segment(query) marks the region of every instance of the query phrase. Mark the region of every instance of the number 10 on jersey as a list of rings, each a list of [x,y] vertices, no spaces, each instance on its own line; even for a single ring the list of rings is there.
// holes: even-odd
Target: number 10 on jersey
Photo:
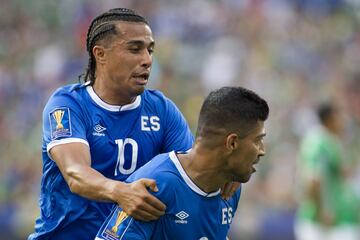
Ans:
[[[120,174],[128,175],[135,171],[136,169],[138,154],[138,146],[137,142],[133,139],[129,138],[124,138],[126,139],[119,139],[115,140],[116,143],[118,147],[118,154],[116,166],[115,170],[114,175],[117,176]],[[131,162],[130,168],[126,169],[124,168],[125,160],[125,148],[129,146],[132,150],[131,159],[129,159]]]

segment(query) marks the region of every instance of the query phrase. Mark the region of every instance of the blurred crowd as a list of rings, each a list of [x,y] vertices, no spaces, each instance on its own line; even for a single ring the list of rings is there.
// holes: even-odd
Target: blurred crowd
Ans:
[[[128,7],[136,10],[149,20],[156,42],[155,55],[149,88],[159,88],[178,105],[194,131],[199,109],[203,98],[210,90],[226,85],[237,85],[249,88],[257,92],[269,102],[270,110],[266,139],[267,153],[258,166],[257,172],[248,183],[244,185],[240,204],[230,232],[231,239],[294,239],[294,226],[297,203],[296,165],[300,141],[306,131],[318,122],[313,108],[320,102],[330,100],[337,103],[343,110],[346,127],[342,140],[345,147],[349,172],[347,178],[348,186],[360,195],[360,71],[360,2],[355,0],[174,0],[111,0],[107,1],[85,0],[72,1],[1,0],[0,12],[0,239],[24,239],[33,229],[34,220],[39,213],[37,205],[42,164],[41,159],[41,118],[42,110],[50,94],[59,86],[77,82],[79,75],[83,73],[88,61],[85,46],[87,28],[92,18],[101,12],[114,7]]]

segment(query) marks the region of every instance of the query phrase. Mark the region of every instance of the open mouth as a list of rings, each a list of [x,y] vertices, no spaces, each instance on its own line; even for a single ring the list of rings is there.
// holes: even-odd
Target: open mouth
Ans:
[[[149,77],[149,73],[141,73],[143,74],[134,75],[133,77],[135,80],[137,84],[143,85],[147,83]]]
[[[254,166],[255,165],[260,161],[260,158],[257,158],[254,162],[252,166],[252,171],[255,172],[256,172],[256,170]]]

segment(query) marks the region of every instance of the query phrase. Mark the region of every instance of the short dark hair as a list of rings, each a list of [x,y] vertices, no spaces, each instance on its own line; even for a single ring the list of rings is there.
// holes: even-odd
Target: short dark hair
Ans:
[[[327,120],[329,120],[333,114],[337,111],[337,109],[334,104],[333,104],[330,102],[324,102],[320,104],[319,104],[317,108],[317,113],[320,123],[325,124]]]
[[[116,30],[115,22],[117,21],[140,22],[149,25],[146,19],[134,11],[130,9],[124,8],[115,8],[109,10],[94,18],[91,23],[88,29],[86,43],[86,48],[89,55],[88,65],[85,74],[81,75],[80,78],[83,76],[85,82],[89,80],[91,85],[94,83],[96,76],[95,77],[96,63],[95,58],[92,52],[93,47],[101,40],[107,39],[111,36],[119,34]]]
[[[250,127],[249,124],[255,124],[258,120],[264,121],[267,119],[269,112],[269,108],[267,102],[252,91],[241,87],[224,87],[211,92],[206,98],[201,108],[198,123],[197,136],[204,136],[218,129],[225,129],[229,132],[231,131],[238,132],[239,129]]]

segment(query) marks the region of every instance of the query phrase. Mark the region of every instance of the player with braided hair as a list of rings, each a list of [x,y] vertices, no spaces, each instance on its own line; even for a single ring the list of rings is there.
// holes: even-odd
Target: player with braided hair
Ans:
[[[100,15],[94,19],[89,27],[87,35],[86,44],[86,48],[88,52],[89,56],[89,60],[88,65],[84,79],[92,84],[94,83],[95,79],[95,73],[96,61],[94,56],[92,50],[95,44],[99,41],[106,38],[117,34],[115,23],[117,21],[123,21],[143,23],[149,25],[146,19],[129,9],[123,8],[116,8],[108,11]]]
[[[155,44],[150,27],[144,18],[131,10],[117,7],[97,16],[92,22],[88,30],[86,45],[89,56],[88,68],[83,76],[84,82],[62,87],[55,91],[48,101],[43,112],[43,142],[42,147],[43,171],[39,203],[41,211],[35,225],[35,232],[30,235],[28,239],[62,239],[71,240],[94,239],[99,228],[111,210],[112,203],[116,203],[129,215],[136,219],[148,221],[156,219],[164,214],[166,206],[148,191],[157,191],[156,181],[149,179],[140,179],[132,183],[123,183],[127,177],[157,154],[174,150],[185,151],[192,147],[193,137],[183,116],[171,100],[158,91],[145,89],[148,81],[152,63],[152,56]]]

